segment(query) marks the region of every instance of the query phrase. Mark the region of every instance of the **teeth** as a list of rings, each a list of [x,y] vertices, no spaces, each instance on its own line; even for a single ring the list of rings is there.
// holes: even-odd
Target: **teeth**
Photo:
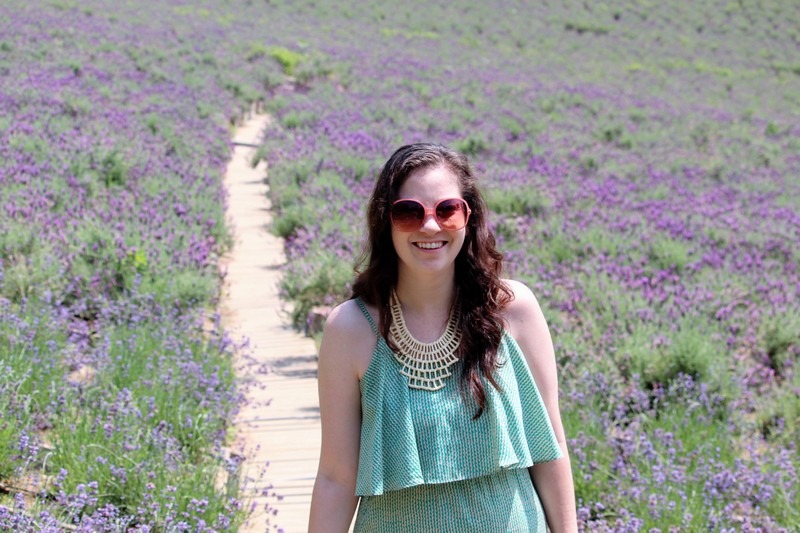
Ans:
[[[419,247],[425,249],[436,249],[440,248],[445,244],[441,242],[419,242],[414,244]]]

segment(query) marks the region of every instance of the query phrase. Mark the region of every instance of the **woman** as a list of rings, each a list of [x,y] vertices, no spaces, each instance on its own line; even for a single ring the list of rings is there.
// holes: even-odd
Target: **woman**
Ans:
[[[358,504],[354,531],[442,531],[467,532],[577,530],[571,469],[559,409],[555,358],[548,328],[535,296],[522,283],[501,279],[502,259],[486,221],[487,211],[466,158],[442,145],[418,144],[398,148],[382,169],[368,206],[369,235],[361,272],[354,283],[353,298],[333,309],[326,322],[319,357],[319,383],[322,436],[320,463],[312,497],[310,532],[347,532]]]

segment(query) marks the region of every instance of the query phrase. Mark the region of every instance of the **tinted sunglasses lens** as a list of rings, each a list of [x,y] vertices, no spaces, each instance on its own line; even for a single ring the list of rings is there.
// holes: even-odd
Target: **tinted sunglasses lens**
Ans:
[[[467,207],[465,202],[460,199],[450,199],[440,202],[436,207],[436,218],[441,228],[449,230],[457,230],[462,228],[466,225],[467,217]]]
[[[391,219],[393,224],[401,231],[414,231],[420,227],[425,217],[425,211],[423,206],[418,202],[410,200],[404,200],[393,204],[391,211]]]

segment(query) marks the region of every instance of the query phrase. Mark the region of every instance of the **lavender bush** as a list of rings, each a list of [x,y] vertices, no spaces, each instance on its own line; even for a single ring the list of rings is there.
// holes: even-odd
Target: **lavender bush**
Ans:
[[[229,244],[220,177],[229,153],[229,127],[244,108],[261,98],[277,119],[256,159],[267,159],[276,233],[287,238],[284,295],[295,304],[293,318],[301,327],[312,309],[344,299],[363,234],[363,208],[378,167],[399,144],[432,139],[465,151],[480,174],[509,274],[532,285],[552,326],[560,366],[562,407],[573,456],[581,528],[588,531],[702,530],[789,531],[800,527],[798,484],[800,425],[800,280],[798,276],[800,136],[797,14],[790,4],[776,0],[728,2],[411,2],[247,1],[176,3],[55,0],[0,7],[0,78],[0,289],[0,530],[155,531],[235,530],[248,514],[237,473],[238,456],[225,449],[229,424],[241,400],[230,357],[233,343],[218,326],[204,327],[218,293],[217,259]]]
[[[278,214],[273,230],[286,238],[290,261],[282,290],[296,302],[295,319],[300,326],[311,309],[342,299],[362,236],[365,203],[379,165],[399,144],[432,139],[466,151],[482,176],[510,276],[526,280],[538,294],[553,329],[561,371],[563,411],[574,459],[581,528],[596,531],[705,530],[789,531],[800,527],[797,484],[800,400],[798,278],[800,133],[797,111],[798,77],[796,14],[780,2],[691,4],[624,2],[604,3],[405,3],[401,6],[303,3],[275,7],[272,17],[287,25],[298,50],[322,51],[337,68],[326,78],[279,88],[267,104],[279,120],[262,150],[271,165],[271,195]],[[318,217],[324,208],[335,216]]]
[[[241,496],[240,451],[229,449],[231,424],[242,400],[242,387],[235,382],[232,356],[235,345],[213,317],[219,283],[217,260],[230,244],[221,179],[230,152],[229,127],[259,96],[263,83],[233,43],[223,13],[174,5],[38,1],[0,7],[0,75],[4,81],[0,101],[0,449],[0,529],[24,531],[235,531],[248,515],[248,502]],[[277,64],[260,75],[282,72]]]

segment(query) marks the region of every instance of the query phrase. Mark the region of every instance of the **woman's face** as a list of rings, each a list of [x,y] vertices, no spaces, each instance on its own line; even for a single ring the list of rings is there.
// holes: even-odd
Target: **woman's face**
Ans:
[[[393,224],[392,229],[392,239],[398,258],[398,269],[401,276],[414,272],[430,274],[438,273],[453,274],[455,261],[465,241],[466,227],[458,230],[447,231],[441,227],[433,214],[427,213],[421,227],[415,231],[409,232],[400,231]],[[411,199],[419,201],[428,209],[432,208],[441,200],[462,197],[457,176],[446,166],[439,166],[417,169],[408,176],[399,191],[398,199]]]

